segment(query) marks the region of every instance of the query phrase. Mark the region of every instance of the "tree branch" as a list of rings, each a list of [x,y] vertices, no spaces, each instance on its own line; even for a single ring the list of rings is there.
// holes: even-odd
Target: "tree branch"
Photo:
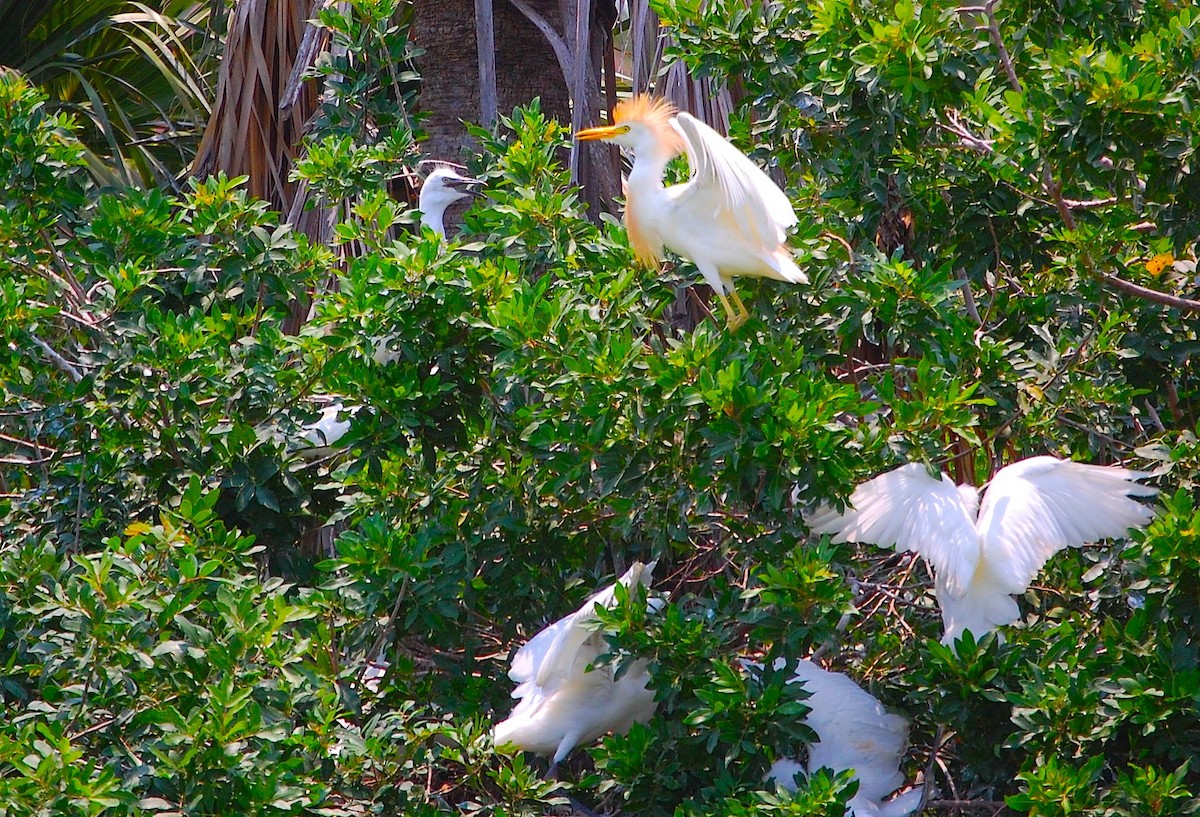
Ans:
[[[1096,273],[1101,280],[1114,288],[1147,300],[1188,312],[1200,312],[1200,301],[1176,296],[1151,289],[1126,281],[1111,274],[1103,273]]]
[[[75,382],[79,382],[83,379],[83,375],[79,370],[45,342],[30,331],[30,336],[35,343],[56,365],[70,376]]]

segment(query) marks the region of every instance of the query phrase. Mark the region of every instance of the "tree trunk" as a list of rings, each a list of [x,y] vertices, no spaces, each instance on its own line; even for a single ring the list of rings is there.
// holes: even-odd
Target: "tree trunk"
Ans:
[[[426,52],[417,61],[422,80],[420,106],[428,115],[422,124],[429,137],[423,148],[428,158],[458,161],[476,149],[462,122],[479,122],[481,118],[474,0],[415,0],[411,39]],[[571,102],[566,78],[549,42],[530,20],[507,0],[493,0],[497,102],[501,115],[540,97],[543,113],[569,126],[571,119]],[[616,16],[614,0],[594,0],[589,30],[588,80],[583,121],[594,124],[604,106],[600,79],[604,50],[611,47],[611,28]],[[580,180],[586,180],[585,196],[595,211],[609,208],[620,187],[619,172],[606,145],[587,142],[580,161]],[[568,45],[574,42],[574,18],[564,20],[564,5],[570,18],[575,7],[555,0],[528,0],[528,5],[548,23]]]
[[[216,99],[192,168],[192,175],[201,179],[224,172],[229,177],[246,175],[248,194],[267,201],[286,218],[292,217],[294,228],[321,244],[328,240],[328,225],[320,209],[304,210],[297,201],[297,185],[289,178],[308,122],[318,103],[317,86],[311,80],[302,84],[297,95],[281,108],[309,26],[308,20],[315,15],[315,0],[239,0],[230,19],[229,33],[219,71]],[[291,303],[291,313],[283,331],[297,335],[310,307],[305,297]]]

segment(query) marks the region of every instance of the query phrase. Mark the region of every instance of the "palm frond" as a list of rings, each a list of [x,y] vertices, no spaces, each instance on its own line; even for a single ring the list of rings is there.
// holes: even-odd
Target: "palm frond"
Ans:
[[[192,157],[202,124],[208,119],[210,93],[201,62],[214,36],[206,26],[211,5],[193,0],[163,0],[153,5],[125,0],[0,0],[0,25],[8,26],[0,47],[0,62],[22,71],[50,96],[50,108],[75,113],[86,126],[82,134],[93,161],[107,163],[109,172],[96,175],[98,181],[150,186],[173,183]]]

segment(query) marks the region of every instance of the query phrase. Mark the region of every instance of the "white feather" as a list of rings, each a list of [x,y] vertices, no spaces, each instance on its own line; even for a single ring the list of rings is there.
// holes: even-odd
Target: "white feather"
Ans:
[[[979,560],[979,539],[974,522],[973,508],[964,503],[960,489],[944,474],[938,479],[932,478],[922,463],[910,463],[862,483],[856,488],[843,514],[824,507],[808,519],[809,527],[816,533],[830,533],[834,542],[860,542],[916,552],[932,563],[951,594],[962,595],[970,584]]]
[[[610,609],[616,602],[615,583],[590,597],[577,611],[542,630],[514,655],[509,675],[518,685],[512,696],[520,700],[507,719],[497,725],[492,733],[496,745],[513,744],[524,750],[551,756],[555,764],[579,744],[588,742],[608,732],[626,732],[633,723],[649,721],[656,707],[645,660],[633,662],[617,680],[612,665],[588,669],[607,649],[595,612],[596,605]],[[617,582],[626,587],[649,586],[655,563],[644,564],[636,562]]]
[[[300,432],[300,438],[313,447],[327,447],[335,444],[351,429],[351,420],[353,416],[360,408],[355,406],[346,407],[342,402],[338,401],[330,404],[322,410],[319,418],[314,422],[302,428]]]
[[[1149,474],[1121,468],[1091,465],[1042,456],[1021,461],[1000,470],[988,485],[979,514],[978,527],[989,561],[996,565],[996,581],[1007,593],[1022,594],[1050,557],[1062,549],[1102,539],[1124,537],[1130,528],[1142,527],[1153,518],[1154,510],[1131,498],[1155,496],[1157,489],[1133,483]]]
[[[850,506],[843,514],[824,507],[808,518],[813,532],[833,534],[833,542],[854,541],[916,551],[931,563],[944,624],[943,642],[950,643],[968,629],[978,638],[998,627],[1019,620],[1019,609],[1010,595],[1023,593],[1053,554],[1065,547],[1126,535],[1129,529],[1146,525],[1155,512],[1133,498],[1155,496],[1157,489],[1133,483],[1149,475],[1121,468],[1089,465],[1041,455],[1005,467],[994,476],[979,504],[977,491],[969,486],[957,486],[943,473],[940,480],[930,477],[922,464],[910,463],[859,485],[851,495]]]
[[[881,815],[901,817],[915,809],[916,801],[905,811],[891,805],[902,798],[886,803],[882,800],[905,783],[899,767],[908,745],[908,724],[902,717],[886,711],[880,702],[844,674],[824,670],[809,660],[800,660],[792,682],[801,682],[810,695],[804,702],[811,709],[804,721],[816,733],[817,741],[807,746],[808,754],[807,773],[811,775],[823,767],[835,772],[850,771],[859,784],[858,792],[848,802],[847,813],[862,817]],[[793,779],[800,767],[793,759],[783,758],[775,762],[768,776],[777,780],[786,789],[795,790]],[[902,795],[907,806],[910,797]]]
[[[691,185],[687,196],[698,196],[702,190],[717,192],[714,216],[732,215],[750,241],[772,248],[786,240],[786,229],[797,223],[797,218],[788,198],[765,173],[712,128],[685,112],[679,112],[670,124],[684,139],[691,172]]]

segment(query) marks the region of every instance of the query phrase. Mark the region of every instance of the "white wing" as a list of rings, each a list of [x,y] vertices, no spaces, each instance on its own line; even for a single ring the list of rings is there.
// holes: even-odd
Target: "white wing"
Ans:
[[[578,610],[543,629],[520,649],[513,658],[509,676],[520,684],[530,682],[543,687],[558,683],[580,673],[600,652],[601,645],[592,638],[599,627],[594,611],[597,604],[607,608],[615,604],[615,583],[592,595]],[[628,587],[638,584],[649,586],[654,565],[637,562],[616,582]],[[593,647],[584,654],[582,649],[593,639]]]
[[[520,701],[507,718],[493,729],[496,744],[514,743],[524,749],[552,756],[556,763],[576,745],[612,730],[626,731],[632,722],[649,720],[655,708],[654,693],[647,686],[649,679],[644,660],[637,662],[616,682],[607,668],[588,673],[586,669],[604,649],[595,612],[596,604],[609,608],[615,604],[617,583],[631,588],[638,584],[649,586],[654,565],[637,562],[615,583],[591,596],[578,610],[543,629],[513,656],[509,676],[519,684],[511,695]]]
[[[671,120],[672,127],[683,137],[692,174],[691,195],[713,191],[717,192],[715,215],[731,217],[748,239],[762,246],[765,253],[769,254],[786,239],[786,229],[798,221],[789,199],[763,171],[713,129],[684,111]]]
[[[907,749],[908,724],[902,717],[887,712],[880,702],[844,674],[827,671],[806,660],[800,660],[794,680],[803,681],[805,689],[812,694],[805,702],[812,710],[806,717],[806,722],[817,735],[819,741],[809,747],[808,770],[810,774],[823,766],[835,771],[852,770],[859,781],[859,790],[855,797],[878,802],[905,782],[898,765]]]
[[[552,648],[562,639],[567,638],[567,632],[574,624],[575,614],[571,614],[546,627],[531,639],[512,657],[509,678],[521,685],[534,681]],[[522,697],[515,692],[513,697]]]
[[[1158,490],[1132,482],[1149,474],[1120,468],[1091,465],[1044,456],[1027,459],[999,470],[984,493],[978,521],[984,556],[1000,587],[1007,593],[1022,594],[1050,557],[1061,549],[1102,539],[1124,537],[1130,528],[1144,526],[1154,515],[1153,509],[1131,498],[1154,496]]]
[[[829,508],[820,509],[806,520],[814,533],[832,533],[834,542],[852,541],[917,552],[930,562],[950,593],[961,596],[970,585],[980,555],[979,538],[968,504],[964,503],[964,493],[971,490],[968,486],[958,487],[944,474],[939,481],[930,476],[921,463],[910,463],[860,484],[850,496],[850,505],[842,515]]]
[[[351,418],[358,408],[354,406],[346,407],[340,402],[335,402],[323,409],[320,417],[316,422],[301,428],[301,436],[304,441],[316,447],[333,446],[351,429]]]

